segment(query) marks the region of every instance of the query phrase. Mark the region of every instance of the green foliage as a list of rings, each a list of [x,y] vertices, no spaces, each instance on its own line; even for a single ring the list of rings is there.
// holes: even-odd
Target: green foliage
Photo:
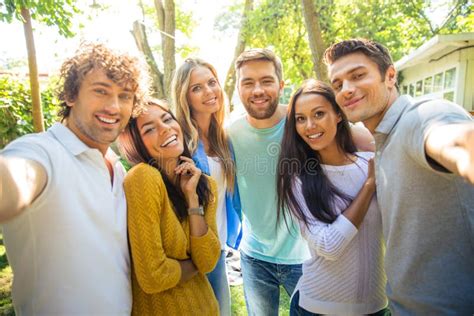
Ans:
[[[295,84],[300,84],[302,80],[309,78],[312,74],[311,52],[308,43],[306,30],[302,13],[301,0],[264,0],[254,10],[249,18],[248,29],[243,32],[249,47],[270,47],[280,57],[283,62],[285,80]]]
[[[34,132],[33,126],[31,92],[27,83],[19,81],[7,76],[2,76],[0,79],[0,148],[2,148],[11,141],[23,135]],[[59,108],[59,102],[54,96],[53,88],[49,87],[44,89],[41,95],[43,110],[45,127],[47,128],[57,121],[57,111]]]
[[[233,0],[233,2],[229,5],[225,6],[224,10],[218,14],[215,20],[214,25],[214,29],[220,33],[224,37],[236,35],[241,23],[242,13],[244,6],[244,1]]]
[[[440,34],[450,34],[464,32],[474,32],[474,4],[472,1],[462,0],[447,2],[455,2],[455,4],[451,4],[452,10],[450,15],[448,15],[448,18],[442,26],[441,24],[441,29],[437,30]]]
[[[176,38],[190,38],[194,29],[197,25],[197,23],[193,18],[193,12],[185,10],[183,5],[180,4],[181,1],[175,1],[175,16]],[[150,23],[146,23],[147,33],[148,35],[160,33],[159,28],[156,10],[152,0],[146,0],[141,3],[146,20],[153,21]],[[175,43],[176,47],[176,54],[180,55],[183,59],[192,54],[198,51],[198,48],[181,42],[178,39]],[[150,45],[153,52],[157,56],[161,56],[161,42],[156,44],[152,43],[153,37],[149,36]],[[157,60],[158,64],[162,65],[163,61],[158,58]]]
[[[328,44],[349,38],[360,37],[372,39],[381,43],[388,47],[391,52],[393,59],[397,60],[412,49],[417,47],[432,36],[429,23],[424,17],[426,6],[424,0],[415,0],[411,1],[397,0],[388,1],[384,0],[355,0],[353,1],[337,0],[331,8],[332,13],[330,19],[324,23],[324,39]],[[323,20],[327,15],[322,15]]]
[[[474,31],[474,8],[472,1],[464,0],[325,0],[314,0],[324,40],[327,46],[341,40],[358,37],[369,38],[384,44],[391,51],[393,59],[397,60],[429,39],[439,33],[453,33]],[[262,0],[256,2],[255,7],[249,17],[248,29],[244,31],[247,42],[247,47],[270,47],[282,59],[284,66],[284,73],[287,84],[299,85],[303,80],[313,76],[311,56],[300,0]],[[234,21],[239,21],[242,9],[242,0],[239,5],[235,4],[228,7],[219,17],[215,25],[216,30],[228,35],[239,24]],[[435,25],[428,14],[436,11],[443,14],[440,25]]]
[[[71,37],[75,34],[72,31],[72,19],[76,13],[80,13],[80,11],[73,0],[4,0],[3,4],[0,4],[0,21],[4,21],[11,23],[14,18],[19,21],[23,21],[21,14],[21,8],[29,8],[32,19],[50,26],[57,26],[59,32],[62,36]]]
[[[3,241],[3,236],[0,231],[0,315],[15,315],[12,302],[11,295],[11,289],[12,281],[13,277],[11,268],[8,263],[6,255],[5,247]]]

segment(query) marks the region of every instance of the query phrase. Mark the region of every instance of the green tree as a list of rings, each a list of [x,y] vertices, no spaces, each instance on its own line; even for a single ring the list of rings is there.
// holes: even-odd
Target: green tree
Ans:
[[[42,112],[36,55],[33,32],[32,19],[50,26],[55,25],[58,29],[60,34],[66,37],[70,37],[74,34],[71,29],[73,14],[79,11],[72,0],[49,0],[45,1],[21,0],[4,0],[0,7],[0,20],[10,23],[15,19],[23,23],[28,56],[30,83],[32,98],[32,108],[34,131],[39,132],[44,131],[43,113]]]
[[[302,0],[303,13],[305,20],[305,24],[308,35],[308,39],[312,54],[313,68],[315,74],[318,79],[323,81],[327,81],[327,71],[325,66],[322,61],[322,57],[326,48],[326,44],[322,37],[322,33],[320,19],[321,19],[318,11],[316,11],[316,7],[313,0]]]
[[[236,82],[235,62],[239,55],[245,50],[246,42],[247,37],[246,32],[248,32],[247,27],[247,22],[248,18],[251,13],[253,6],[253,0],[245,0],[244,8],[241,19],[241,26],[237,38],[237,44],[234,51],[234,56],[228,70],[225,81],[224,86],[224,90],[229,100],[230,111],[231,113],[233,109],[232,98]]]
[[[132,34],[139,49],[144,55],[150,68],[151,76],[153,80],[153,93],[156,97],[168,99],[170,95],[170,87],[173,74],[176,67],[175,55],[177,53],[185,57],[196,49],[187,45],[176,46],[176,32],[185,37],[190,37],[195,23],[190,12],[183,11],[179,5],[172,0],[154,0],[153,4],[139,0],[138,4],[142,10],[143,14],[142,21],[135,21],[134,24]],[[159,45],[153,46],[149,41],[148,34],[159,33],[161,41]],[[148,23],[151,19],[152,23]],[[159,58],[155,58],[158,54]]]
[[[437,34],[474,31],[473,1],[463,0],[328,0],[262,0],[255,3],[254,8],[248,16],[245,35],[246,47],[269,47],[282,58],[287,85],[298,85],[303,80],[313,76],[324,79],[324,73],[319,73],[321,56],[324,47],[332,43],[345,39],[357,37],[369,38],[380,42],[389,48],[394,59],[397,60]],[[241,9],[234,5],[235,10],[229,10],[221,15],[216,26],[217,30],[228,33],[233,29],[238,29],[237,17]],[[433,22],[431,12],[445,12],[441,21]]]
[[[300,0],[263,0],[257,8],[256,6],[249,17],[249,29],[247,33],[247,45],[250,47],[269,47],[273,49],[278,56],[282,59],[283,63],[285,77],[289,83],[298,84],[303,80],[311,76],[313,69],[310,49],[308,43],[301,2]]]
[[[0,76],[0,148],[4,147],[11,141],[23,135],[35,132],[33,125],[32,107],[31,106],[32,99],[30,90],[25,82],[16,79],[8,76]],[[41,99],[44,106],[44,121],[47,128],[57,121],[57,109],[59,109],[59,102],[54,96],[54,89],[52,83],[41,92]]]

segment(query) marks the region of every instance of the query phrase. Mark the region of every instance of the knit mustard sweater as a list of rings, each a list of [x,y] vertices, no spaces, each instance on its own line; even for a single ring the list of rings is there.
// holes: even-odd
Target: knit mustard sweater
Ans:
[[[188,218],[181,223],[173,210],[162,176],[158,170],[146,164],[142,163],[131,169],[127,175],[124,184],[128,209],[128,229],[132,260],[132,284],[133,300],[132,315],[218,315],[218,304],[208,280],[205,274],[213,270],[218,260],[220,253],[220,245],[217,232],[216,219],[217,192],[215,182],[208,177],[213,197],[205,210],[205,220],[209,228],[205,236],[197,237],[190,236]],[[194,277],[183,284],[178,284],[181,277],[181,270],[178,260],[191,259],[199,272]]]

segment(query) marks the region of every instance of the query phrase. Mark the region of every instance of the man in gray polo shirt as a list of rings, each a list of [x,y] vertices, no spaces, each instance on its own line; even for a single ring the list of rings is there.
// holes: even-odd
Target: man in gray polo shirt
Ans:
[[[410,96],[400,96],[396,84],[396,71],[389,53],[384,46],[369,40],[348,40],[333,45],[326,50],[325,57],[337,102],[352,122],[362,121],[374,135],[376,144],[375,162],[376,166],[377,194],[383,220],[383,229],[386,242],[385,267],[388,279],[387,291],[393,314],[400,315],[471,315],[474,310],[474,190],[474,123],[470,115],[459,106],[444,100],[415,101]]]

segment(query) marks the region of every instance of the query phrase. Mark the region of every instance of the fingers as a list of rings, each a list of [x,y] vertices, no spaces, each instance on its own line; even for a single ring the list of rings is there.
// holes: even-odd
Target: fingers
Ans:
[[[372,157],[370,160],[369,158],[368,165],[368,177],[374,177],[375,175],[375,165],[374,160]]]
[[[185,156],[181,156],[179,157],[181,161],[188,162],[194,164],[194,161],[190,158]]]
[[[202,172],[201,171],[200,169],[196,167],[192,159],[191,159],[187,157],[181,156],[180,159],[182,161],[175,169],[175,173],[179,175],[196,176],[200,176]]]

